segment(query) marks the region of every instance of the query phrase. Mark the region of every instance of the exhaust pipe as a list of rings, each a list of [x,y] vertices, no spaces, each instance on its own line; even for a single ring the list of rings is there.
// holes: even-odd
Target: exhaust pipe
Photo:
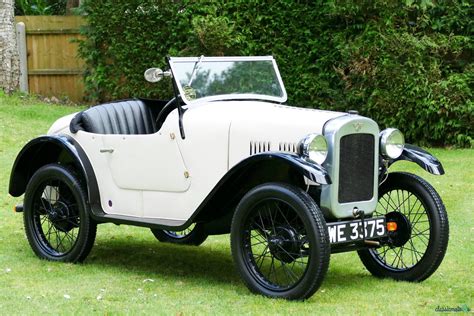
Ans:
[[[377,247],[380,246],[380,242],[371,240],[364,240],[364,243],[369,246]]]

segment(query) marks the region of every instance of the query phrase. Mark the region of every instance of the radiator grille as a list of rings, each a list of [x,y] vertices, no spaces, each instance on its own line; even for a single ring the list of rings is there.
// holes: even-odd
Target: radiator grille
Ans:
[[[340,143],[339,176],[339,182],[338,199],[339,203],[346,203],[360,201],[367,201],[373,198],[374,176],[374,154],[375,140],[373,135],[369,134],[352,134],[341,137]]]

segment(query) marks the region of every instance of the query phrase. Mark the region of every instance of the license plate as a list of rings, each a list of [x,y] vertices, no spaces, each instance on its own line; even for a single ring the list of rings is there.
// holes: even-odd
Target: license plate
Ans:
[[[386,235],[386,221],[384,216],[379,218],[373,218],[361,220],[345,221],[332,223],[328,223],[327,226],[329,235],[330,243],[333,244],[351,242],[357,241],[365,239],[373,239],[378,237],[382,237]]]

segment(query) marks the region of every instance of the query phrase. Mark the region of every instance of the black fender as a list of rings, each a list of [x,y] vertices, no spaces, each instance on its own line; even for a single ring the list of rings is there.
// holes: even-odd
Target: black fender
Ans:
[[[327,171],[320,165],[314,162],[310,162],[303,158],[293,153],[269,152],[253,155],[243,160],[229,170],[223,178],[221,179],[216,187],[225,182],[235,174],[240,173],[244,170],[259,163],[265,162],[270,163],[278,161],[289,166],[302,175],[319,184],[331,184],[331,180]]]
[[[414,145],[409,144],[405,144],[404,150],[399,158],[389,161],[389,166],[396,162],[401,160],[413,162],[417,164],[424,169],[432,174],[437,175],[443,175],[445,172],[443,167],[440,161],[435,157],[428,152]]]
[[[227,233],[229,228],[234,208],[243,196],[249,190],[257,185],[267,182],[288,182],[295,185],[304,186],[304,180],[303,176],[314,182],[323,185],[331,184],[331,179],[327,171],[321,166],[313,162],[309,162],[296,154],[276,152],[268,152],[254,155],[243,160],[230,169],[221,179],[200,205],[183,227],[187,227],[190,223],[202,221],[206,222],[206,226],[221,227],[217,229],[213,229],[213,234],[218,233]]]
[[[21,196],[25,191],[28,183],[33,174],[41,167],[50,163],[58,163],[72,165],[86,183],[88,196],[90,202],[99,202],[100,200],[97,182],[91,165],[84,151],[74,139],[65,135],[55,135],[51,136],[41,136],[30,141],[24,146],[18,155],[13,165],[10,178],[9,189],[10,195],[17,197]]]

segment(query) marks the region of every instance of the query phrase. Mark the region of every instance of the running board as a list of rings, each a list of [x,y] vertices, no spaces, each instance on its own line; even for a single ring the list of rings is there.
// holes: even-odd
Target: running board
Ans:
[[[117,215],[105,214],[98,216],[96,214],[92,214],[92,217],[97,221],[103,223],[112,223],[117,225],[121,225],[121,224],[158,229],[173,230],[178,231],[187,228],[186,221],[180,220],[175,220],[156,218],[145,218],[129,216],[121,215]]]

